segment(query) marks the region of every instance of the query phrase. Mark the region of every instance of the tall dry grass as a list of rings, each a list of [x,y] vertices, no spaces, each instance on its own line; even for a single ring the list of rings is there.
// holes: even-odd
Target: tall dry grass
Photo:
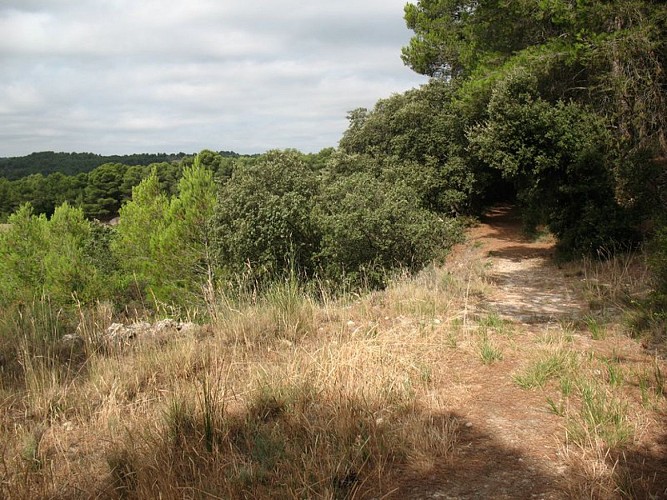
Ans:
[[[14,374],[14,384],[3,387],[2,452],[0,496],[9,498],[94,497],[125,498],[266,497],[294,497],[351,498],[392,491],[397,477],[408,469],[423,472],[452,457],[460,425],[443,400],[430,391],[438,375],[434,368],[449,351],[445,342],[447,326],[456,315],[465,288],[450,271],[431,269],[415,280],[398,280],[386,292],[336,298],[310,295],[293,280],[278,283],[258,297],[218,291],[209,295],[214,324],[207,334],[179,336],[158,344],[147,343],[124,349],[105,349],[102,334],[111,321],[111,311],[104,305],[78,312],[71,330],[78,333],[81,356],[75,365],[58,359],[55,352],[25,353]]]

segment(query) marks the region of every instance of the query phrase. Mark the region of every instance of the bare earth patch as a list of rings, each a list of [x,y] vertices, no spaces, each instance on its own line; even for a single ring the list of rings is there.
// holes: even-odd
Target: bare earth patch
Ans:
[[[481,259],[486,269],[487,288],[469,308],[471,318],[463,336],[472,347],[481,330],[503,356],[491,363],[481,365],[474,349],[457,348],[443,367],[443,379],[460,380],[460,387],[441,386],[443,393],[458,389],[459,395],[450,401],[452,413],[463,423],[455,456],[447,463],[440,464],[426,475],[407,477],[395,494],[394,498],[497,499],[540,498],[667,498],[667,435],[664,396],[647,403],[646,390],[638,391],[642,374],[665,370],[663,362],[645,351],[640,345],[609,326],[604,339],[594,340],[585,325],[592,314],[582,294],[581,279],[560,269],[553,261],[554,241],[547,237],[532,242],[522,234],[520,222],[508,206],[493,209],[470,233],[467,243],[454,250],[454,264],[466,253],[468,259]],[[633,436],[622,446],[613,447],[598,439],[594,430],[587,437],[591,442],[573,442],[569,435],[570,421],[577,421],[580,399],[561,388],[570,381],[556,372],[542,386],[526,390],[517,383],[518,378],[542,353],[560,353],[582,361],[574,383],[584,385],[589,381],[606,385],[610,383],[605,363],[618,367],[625,377],[619,386],[608,391],[623,401]],[[561,414],[553,407],[561,403]]]

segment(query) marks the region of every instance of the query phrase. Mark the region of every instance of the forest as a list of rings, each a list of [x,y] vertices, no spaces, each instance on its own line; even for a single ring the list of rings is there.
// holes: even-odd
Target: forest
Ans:
[[[35,174],[47,175],[56,172],[67,175],[74,175],[84,172],[88,172],[106,163],[118,163],[126,165],[148,165],[153,163],[177,161],[185,157],[186,153],[170,154],[140,154],[104,156],[91,153],[61,153],[50,151],[32,153],[22,157],[0,158],[0,176],[13,180]]]
[[[308,154],[289,149],[248,156],[205,150],[195,155],[131,155],[127,158],[56,154],[43,163],[40,155],[0,160],[0,290],[0,372],[3,388],[28,387],[35,368],[27,359],[50,359],[48,368],[66,372],[88,354],[89,345],[64,357],[55,347],[64,336],[88,327],[102,305],[118,321],[158,320],[167,317],[216,324],[222,311],[240,310],[242,304],[262,305],[279,291],[288,312],[300,293],[320,302],[384,289],[398,276],[412,276],[445,258],[452,246],[462,241],[464,230],[493,203],[504,202],[519,206],[526,235],[547,231],[556,238],[559,263],[585,258],[605,260],[641,249],[650,261],[651,294],[630,304],[634,335],[650,335],[664,344],[667,319],[667,9],[664,2],[647,0],[577,1],[570,0],[516,1],[421,0],[405,5],[405,22],[414,34],[400,56],[408,67],[431,78],[426,85],[379,100],[372,109],[349,110],[349,125],[336,146]],[[192,422],[172,420],[187,413],[177,399],[169,409],[171,429],[196,434]],[[113,465],[130,459],[110,454],[109,465],[128,492],[134,483]],[[211,452],[213,422],[205,420],[199,444]],[[265,423],[278,416],[270,398],[259,402]],[[298,340],[301,323],[287,337],[287,343]],[[202,398],[211,397],[211,387],[202,381]],[[211,408],[203,398],[204,419]],[[106,224],[119,216],[117,225]]]

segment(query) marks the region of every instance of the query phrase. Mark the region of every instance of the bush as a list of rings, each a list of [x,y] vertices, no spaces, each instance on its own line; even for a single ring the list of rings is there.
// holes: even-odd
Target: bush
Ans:
[[[316,268],[313,259],[319,248],[319,234],[311,216],[319,186],[317,177],[305,162],[302,155],[295,151],[270,151],[254,165],[238,167],[231,178],[222,186],[213,218],[213,229],[215,246],[220,264],[232,274],[244,274],[257,281],[272,280],[294,267],[300,275],[311,276]]]
[[[654,238],[652,255],[651,260],[651,265],[654,273],[656,286],[656,291],[660,294],[665,296],[665,302],[667,302],[667,226],[662,226]]]
[[[559,102],[554,105],[538,97],[535,80],[520,71],[508,76],[495,90],[488,107],[489,119],[471,131],[471,148],[476,156],[502,172],[505,178],[512,179],[516,183],[518,199],[524,205],[531,223],[544,222],[558,238],[560,251],[566,253],[593,253],[602,247],[628,243],[635,238],[628,212],[616,202],[615,193],[613,144],[604,122],[600,117],[576,104]]]
[[[435,257],[444,248],[453,243],[458,235],[455,226],[420,206],[414,191],[405,185],[384,183],[368,173],[359,173],[337,179],[323,189],[317,211],[318,225],[322,234],[321,250],[318,255],[318,260],[325,276],[338,282],[349,281],[357,285],[364,283],[373,287],[383,286],[388,272],[400,268],[413,271],[421,268]]]
[[[29,302],[46,296],[55,306],[72,304],[78,300],[91,301],[97,298],[100,293],[100,276],[87,250],[92,246],[93,233],[91,229],[91,223],[85,220],[82,209],[71,207],[66,203],[56,209],[50,221],[44,215],[34,216],[31,205],[25,205],[9,218],[10,226],[8,230],[0,233],[0,296],[5,304],[17,301]]]

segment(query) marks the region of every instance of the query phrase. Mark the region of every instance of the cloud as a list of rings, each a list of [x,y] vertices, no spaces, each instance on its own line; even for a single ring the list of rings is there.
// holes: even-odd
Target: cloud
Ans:
[[[335,145],[347,125],[345,115],[351,108],[372,106],[376,100],[426,82],[400,62],[400,49],[411,36],[402,19],[403,0],[341,0],[322,5],[306,0],[144,0],[140,2],[125,0],[0,0],[0,65],[0,157],[45,150],[115,153],[232,149],[244,153],[292,147],[308,152]]]

